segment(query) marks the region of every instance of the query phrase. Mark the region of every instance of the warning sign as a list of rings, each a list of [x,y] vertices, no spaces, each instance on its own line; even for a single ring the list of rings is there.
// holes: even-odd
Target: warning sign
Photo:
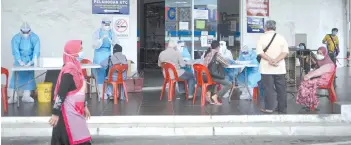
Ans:
[[[118,39],[123,38],[128,38],[129,36],[129,28],[130,26],[129,21],[129,17],[114,17],[113,22],[113,27]]]

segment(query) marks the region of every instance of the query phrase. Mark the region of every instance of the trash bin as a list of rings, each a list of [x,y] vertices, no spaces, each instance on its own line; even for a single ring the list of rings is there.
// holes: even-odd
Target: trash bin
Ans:
[[[52,94],[51,96],[52,87],[52,83],[50,82],[43,82],[45,83],[40,83],[37,85],[38,97],[38,102],[41,103],[46,103],[51,102]]]

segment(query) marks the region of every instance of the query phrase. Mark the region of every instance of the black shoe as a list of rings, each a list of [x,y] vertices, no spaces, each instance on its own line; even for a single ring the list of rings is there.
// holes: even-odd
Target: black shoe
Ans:
[[[278,114],[287,114],[287,111],[286,110],[282,111],[277,108],[276,107],[275,112],[278,112]]]

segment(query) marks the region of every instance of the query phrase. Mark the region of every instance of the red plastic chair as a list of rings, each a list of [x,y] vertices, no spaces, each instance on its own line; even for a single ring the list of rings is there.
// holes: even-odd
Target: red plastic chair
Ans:
[[[86,79],[88,84],[89,84],[89,88],[88,86],[87,91],[90,96],[91,99],[92,94],[91,96],[91,91],[93,86],[91,84],[93,81],[93,79],[96,85],[96,80],[93,74],[92,75],[92,71],[90,71],[91,73],[90,77],[87,73],[87,70],[86,69],[82,69],[83,74],[85,79]],[[87,59],[83,59],[82,61],[81,59],[81,64],[92,64],[92,62],[91,61]],[[98,89],[99,88],[95,87],[96,89],[96,93],[98,93]]]
[[[188,85],[186,80],[183,80],[179,78],[177,72],[175,68],[172,64],[164,62],[161,67],[163,68],[164,75],[165,73],[163,85],[161,93],[160,100],[162,100],[166,87],[166,86],[169,82],[169,84],[168,101],[172,101],[173,98],[175,94],[175,83],[178,82],[184,82],[185,86],[186,96],[187,101],[188,99]],[[173,73],[174,79],[171,79],[170,74],[170,70]]]
[[[7,113],[8,109],[8,98],[7,93],[8,83],[9,73],[7,69],[2,67],[1,68],[1,75],[5,75],[6,77],[6,82],[5,86],[1,86],[1,96],[4,108],[4,112]]]
[[[334,82],[336,71],[336,69],[335,69],[327,85],[323,86],[319,86],[318,89],[324,89],[328,90],[329,94],[329,99],[331,103],[335,103],[337,100],[336,92],[335,91],[334,86]],[[312,106],[310,109],[313,111],[314,111],[316,106]]]
[[[193,104],[195,104],[197,91],[200,85],[202,87],[201,91],[201,105],[203,106],[205,105],[205,101],[206,93],[208,89],[208,86],[215,85],[216,85],[216,83],[212,81],[211,75],[210,74],[206,66],[205,66],[201,64],[194,64],[193,66],[195,73],[197,77],[197,79],[196,77],[197,82],[196,86],[193,100]],[[205,83],[203,77],[203,73],[206,77],[207,83]]]
[[[113,86],[114,98],[114,104],[117,104],[118,100],[119,90],[119,85],[123,85],[125,95],[126,99],[126,102],[128,102],[128,92],[125,81],[123,79],[123,72],[126,72],[128,69],[128,65],[126,64],[117,64],[113,66],[110,68],[109,73],[108,80],[105,80],[103,87],[103,94],[105,94],[106,85],[109,84],[111,84]],[[113,74],[116,70],[118,72],[118,76],[116,81],[113,81]],[[104,95],[102,95],[102,100],[104,100]]]

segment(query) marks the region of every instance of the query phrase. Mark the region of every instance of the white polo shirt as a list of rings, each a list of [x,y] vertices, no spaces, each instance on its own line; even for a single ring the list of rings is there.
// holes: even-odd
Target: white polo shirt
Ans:
[[[270,58],[274,59],[278,57],[282,52],[289,53],[288,44],[286,40],[282,35],[278,34],[277,33],[275,38],[268,49],[265,54],[269,56]],[[286,66],[285,61],[284,59],[277,63],[278,65],[279,66],[274,66],[270,65],[268,61],[264,59],[261,59],[260,66],[260,73],[263,74],[286,74]],[[257,42],[257,48],[256,46],[257,55],[264,53],[263,51],[269,43],[276,32],[274,31],[267,31],[261,36]]]

